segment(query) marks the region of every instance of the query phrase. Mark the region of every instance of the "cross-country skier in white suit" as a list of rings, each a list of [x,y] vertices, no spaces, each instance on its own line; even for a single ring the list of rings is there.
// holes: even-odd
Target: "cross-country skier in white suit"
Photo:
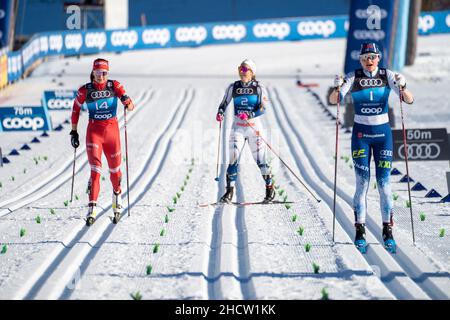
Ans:
[[[266,147],[261,138],[264,129],[260,120],[260,116],[264,114],[269,102],[267,92],[264,86],[256,80],[256,63],[250,59],[246,59],[239,65],[238,69],[240,80],[229,85],[227,89],[224,97],[218,109],[216,120],[220,122],[224,119],[224,114],[229,103],[233,98],[234,110],[234,114],[231,134],[229,138],[230,158],[226,178],[226,192],[220,199],[221,202],[230,203],[233,197],[235,184],[238,172],[240,156],[247,140],[254,159],[259,167],[266,185],[266,195],[263,202],[269,202],[273,200],[275,196],[275,192],[273,187],[271,171],[266,159]]]

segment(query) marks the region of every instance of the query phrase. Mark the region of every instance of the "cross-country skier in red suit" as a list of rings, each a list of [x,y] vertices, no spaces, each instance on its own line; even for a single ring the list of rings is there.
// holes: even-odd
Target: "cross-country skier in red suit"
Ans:
[[[130,97],[126,95],[124,87],[117,80],[108,80],[109,68],[109,64],[107,60],[98,58],[94,61],[91,76],[91,82],[86,84],[79,88],[73,105],[72,116],[71,144],[76,149],[79,145],[79,135],[77,131],[77,126],[82,104],[86,103],[89,114],[89,123],[87,128],[86,141],[86,148],[91,171],[89,183],[89,207],[86,220],[88,225],[94,224],[97,213],[96,206],[100,188],[100,179],[102,163],[101,161],[102,151],[104,152],[108,163],[113,190],[112,205],[115,216],[120,215],[121,205],[121,150],[120,136],[117,115],[117,104],[119,98],[128,111],[132,111],[135,107]]]

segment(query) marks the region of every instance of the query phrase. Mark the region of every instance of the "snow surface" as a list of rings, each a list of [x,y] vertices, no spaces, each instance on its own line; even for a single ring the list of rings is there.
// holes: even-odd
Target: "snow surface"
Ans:
[[[86,189],[89,172],[84,146],[87,114],[82,114],[79,127],[81,145],[77,153],[74,193],[78,199],[66,206],[64,202],[70,198],[73,152],[69,138],[70,124],[63,124],[64,130],[50,132],[50,137],[39,137],[40,133],[0,133],[0,146],[11,162],[0,169],[0,251],[6,244],[7,251],[0,255],[0,299],[131,299],[130,294],[140,292],[144,299],[321,299],[324,287],[332,299],[450,299],[450,205],[423,198],[425,192],[412,192],[416,245],[412,244],[410,214],[404,203],[408,198],[406,185],[393,176],[393,192],[399,196],[395,203],[395,237],[400,249],[392,256],[381,245],[381,221],[378,192],[371,187],[368,196],[368,254],[361,255],[353,245],[353,215],[351,204],[354,188],[354,172],[343,156],[350,156],[350,134],[340,129],[335,240],[333,244],[333,196],[335,124],[322,110],[311,92],[294,84],[298,74],[303,82],[320,84],[310,89],[323,99],[335,73],[341,73],[346,41],[331,40],[230,45],[145,51],[102,55],[110,61],[112,78],[120,81],[135,100],[136,110],[128,113],[130,188],[130,217],[126,211],[118,225],[111,224],[111,190],[105,158],[99,200],[102,210],[96,223],[90,229],[84,226],[87,201]],[[214,202],[223,194],[232,106],[230,106],[222,133],[220,183],[215,182],[218,130],[215,113],[228,84],[237,79],[236,66],[248,56],[258,64],[258,79],[268,87],[272,105],[264,117],[266,140],[321,202],[317,202],[269,150],[277,187],[277,198],[295,202],[288,208],[282,204],[218,207],[197,205]],[[402,70],[416,99],[412,106],[403,105],[407,128],[450,127],[448,82],[450,78],[450,47],[443,45],[450,35],[419,37],[418,55],[415,65]],[[0,100],[1,105],[38,104],[43,90],[64,88],[75,89],[87,80],[93,56],[79,58],[53,59],[39,66],[31,77],[3,91]],[[264,183],[249,151],[244,148],[235,198],[239,201],[260,201],[264,196]],[[411,177],[444,195],[448,194],[445,176],[450,164],[446,161],[410,162]],[[70,111],[50,111],[54,126],[70,118]],[[26,142],[33,148],[16,156],[7,155],[13,148],[18,149]],[[398,129],[401,125],[397,98],[391,94]],[[124,154],[123,115],[119,112]],[[405,173],[404,163],[395,162],[394,166]],[[36,144],[28,143],[36,136],[43,142]],[[126,190],[125,165],[123,161],[123,185]],[[427,216],[424,222],[418,218],[422,211]],[[440,228],[446,229],[444,237],[439,237]],[[314,274],[313,263],[321,268]],[[329,106],[330,112],[335,113],[337,107]],[[20,237],[20,228],[27,231]],[[306,253],[305,244],[312,246]]]

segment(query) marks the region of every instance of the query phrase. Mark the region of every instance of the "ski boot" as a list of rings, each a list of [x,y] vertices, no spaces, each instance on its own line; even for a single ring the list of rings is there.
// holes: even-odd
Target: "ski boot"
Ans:
[[[234,187],[226,187],[226,193],[220,198],[220,202],[222,203],[226,203],[230,204],[232,200],[234,192]]]
[[[112,207],[114,215],[112,222],[116,225],[119,221],[121,217],[122,201],[121,196],[121,192],[117,193],[117,195],[113,190],[112,201]]]
[[[392,227],[390,223],[383,223],[383,231],[382,233],[383,237],[384,245],[387,251],[388,251],[391,253],[396,253],[396,243],[393,237],[392,232]]]
[[[275,197],[276,193],[274,189],[273,185],[266,185],[266,193],[265,197],[263,201],[263,203],[268,203],[272,201]]]
[[[365,224],[363,223],[355,223],[356,232],[355,239],[354,243],[357,248],[361,253],[365,254],[367,250],[367,243],[365,237]]]
[[[86,226],[90,226],[95,223],[97,212],[97,210],[95,205],[90,204],[89,206],[88,213],[86,217]]]

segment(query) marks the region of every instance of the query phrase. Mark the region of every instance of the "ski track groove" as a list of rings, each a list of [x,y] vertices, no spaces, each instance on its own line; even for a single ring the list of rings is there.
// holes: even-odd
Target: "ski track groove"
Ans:
[[[380,267],[382,275],[381,279],[388,289],[399,299],[411,299],[415,296],[410,292],[411,286],[401,284],[395,277],[406,277],[416,285],[422,293],[416,290],[415,293],[424,298],[431,297],[429,288],[424,288],[423,284],[415,281],[415,277],[411,276],[403,265],[398,257],[400,250],[397,250],[397,256],[386,252],[384,253],[374,249],[374,244],[369,242],[371,246],[366,254],[362,255],[370,265],[374,264]],[[284,104],[280,98],[277,88],[273,90],[282,110],[293,133],[296,137],[309,162],[312,166],[318,178],[325,183],[327,188],[333,190],[333,185],[316,164],[310,153],[306,148],[300,134],[287,116]],[[338,203],[336,205],[337,210],[336,219],[351,239],[352,233],[352,225],[350,221],[341,217],[346,217],[344,208]],[[343,194],[343,191],[338,188],[337,195],[347,203],[351,207],[351,203],[348,195]],[[389,269],[392,261],[399,266],[402,272],[391,272]],[[333,202],[331,198],[325,194],[325,197],[322,197],[331,210]],[[373,232],[373,221],[371,221],[368,232]],[[385,250],[382,243],[375,243],[383,250]],[[379,241],[378,237],[374,238]]]
[[[9,199],[0,203],[0,208],[6,208],[0,211],[0,219],[8,215],[34,201],[39,200],[57,189],[72,178],[72,173],[73,158],[71,160],[65,163],[55,172],[54,168],[50,168],[40,173],[40,175],[46,172],[52,172],[51,176],[47,179],[46,179],[36,187],[31,188],[18,196]],[[88,164],[87,156],[85,151],[86,147],[84,146],[77,150],[77,163],[75,175],[82,171]],[[150,89],[143,92],[138,98],[143,100],[136,103],[147,103],[152,99],[154,91]],[[128,121],[132,120],[139,112],[134,113]],[[66,172],[66,178],[60,178]],[[117,120],[119,121],[124,117],[122,116]],[[123,125],[122,123],[119,128],[121,129]],[[3,207],[7,204],[7,208]],[[83,161],[80,163],[80,158]]]
[[[31,284],[26,283],[19,292],[17,299],[33,299],[52,276],[56,270],[66,259],[74,249],[75,245],[78,243],[87,243],[82,241],[83,236],[93,227],[99,224],[99,219],[107,212],[111,205],[103,206],[99,205],[100,208],[104,208],[97,214],[96,224],[88,228],[83,224],[80,229],[75,231],[76,234],[72,231],[69,236],[64,242],[70,244],[58,249],[59,253],[57,253],[55,258],[50,261],[43,262],[49,266],[41,266],[38,270],[38,276],[34,275]],[[179,110],[175,108],[169,121],[168,121],[166,129],[162,130],[158,138],[158,142],[150,150],[147,160],[139,172],[144,172],[150,165],[151,160],[154,156],[162,138],[166,133],[167,129],[169,129],[176,118]],[[129,190],[123,193],[124,206],[121,217],[123,217],[127,209],[125,197]],[[85,255],[88,255],[93,249],[97,250],[99,246],[97,245],[92,245],[88,242],[90,248]],[[140,180],[141,176],[137,174],[137,178],[130,184],[130,190]],[[178,104],[182,105],[185,97],[187,96],[188,91],[186,90],[183,97]],[[106,234],[108,235],[112,232],[114,228],[107,228]],[[97,240],[94,242],[105,241],[107,236]],[[115,226],[108,222],[109,227]],[[38,278],[37,281],[33,279]]]

